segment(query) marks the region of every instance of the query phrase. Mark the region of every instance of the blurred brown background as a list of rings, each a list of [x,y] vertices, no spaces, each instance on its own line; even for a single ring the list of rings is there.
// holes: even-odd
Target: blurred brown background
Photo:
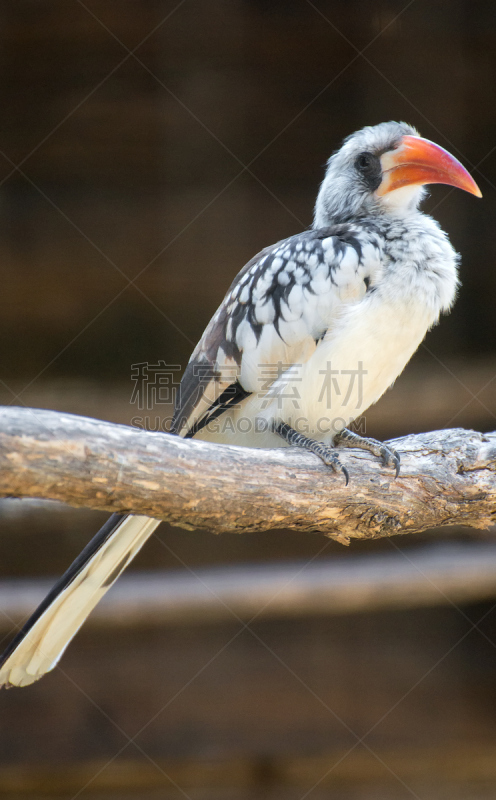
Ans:
[[[382,438],[430,428],[462,426],[493,430],[496,415],[495,270],[496,163],[495,88],[496,11],[491,0],[332,2],[297,0],[134,0],[5,0],[0,6],[0,345],[0,402],[70,411],[129,424],[139,412],[131,402],[131,365],[142,362],[184,365],[237,270],[262,247],[308,227],[326,159],[346,135],[366,124],[402,118],[453,153],[472,171],[484,194],[482,202],[446,187],[433,186],[425,208],[437,218],[462,256],[462,288],[454,311],[432,332],[395,386],[366,416],[368,433]],[[337,616],[328,605],[299,616],[296,601],[285,614],[263,610],[249,628],[221,604],[215,620],[192,614],[173,621],[88,624],[53,675],[30,689],[0,695],[0,797],[64,797],[313,798],[496,798],[496,616],[493,610],[496,582],[478,593],[476,570],[469,602],[456,583],[425,598]],[[481,545],[477,536],[458,530],[404,540],[355,544],[347,550],[322,538],[274,531],[256,536],[228,537],[162,527],[133,565],[133,570],[172,570],[185,577],[187,593],[213,569],[261,562],[284,569],[287,562],[337,565],[370,555],[399,570],[433,539]],[[17,621],[23,589],[62,572],[100,524],[102,515],[13,502],[0,503],[0,596],[14,598],[0,630],[5,643]],[[416,568],[421,594],[435,581]],[[165,414],[161,406],[147,413],[152,429]],[[381,592],[381,566],[370,566]]]

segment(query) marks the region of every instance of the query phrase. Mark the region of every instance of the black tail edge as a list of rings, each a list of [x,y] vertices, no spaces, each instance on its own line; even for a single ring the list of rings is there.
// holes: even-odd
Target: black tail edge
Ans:
[[[87,563],[126,518],[128,514],[112,514],[56,583],[38,607],[14,637],[0,657],[0,668],[2,667],[37,621],[61,592],[72,582]]]

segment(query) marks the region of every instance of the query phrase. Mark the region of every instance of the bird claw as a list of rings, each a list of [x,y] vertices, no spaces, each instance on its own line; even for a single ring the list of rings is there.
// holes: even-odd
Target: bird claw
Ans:
[[[322,446],[316,453],[326,465],[332,468],[333,472],[337,473],[342,472],[345,478],[345,485],[348,486],[349,482],[349,473],[345,466],[340,461],[333,448],[325,446]]]
[[[383,443],[375,439],[361,436],[345,428],[341,432],[337,434],[334,440],[334,445],[337,446],[341,445],[350,448],[357,448],[365,450],[371,453],[375,456],[381,459],[383,466],[395,468],[395,478],[397,478],[400,472],[400,457],[397,452]]]
[[[385,445],[383,445],[381,449],[381,457],[383,465],[387,467],[393,467],[395,470],[395,480],[399,476],[401,464],[399,454],[394,450]]]
[[[335,473],[343,472],[347,486],[349,482],[349,474],[347,469],[343,466],[338,457],[334,447],[318,441],[309,438],[293,429],[286,423],[281,422],[279,423],[274,423],[272,430],[286,441],[291,446],[297,446],[315,454],[322,460],[325,465],[331,467]]]
[[[342,465],[341,464],[341,469],[345,477],[345,486],[348,486],[349,482],[349,473],[347,469]]]

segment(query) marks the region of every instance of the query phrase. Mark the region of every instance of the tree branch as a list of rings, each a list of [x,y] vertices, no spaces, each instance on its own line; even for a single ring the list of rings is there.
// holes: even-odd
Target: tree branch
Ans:
[[[456,524],[485,529],[496,521],[496,433],[485,434],[457,429],[406,436],[392,442],[401,455],[402,467],[398,480],[369,454],[356,450],[343,450],[342,459],[350,471],[351,481],[348,487],[313,455],[294,449],[259,450],[221,446],[45,410],[9,407],[0,409],[0,497],[32,497],[59,500],[72,506],[149,515],[189,529],[202,528],[217,532],[247,532],[286,527],[303,532],[319,532],[347,544],[349,537],[368,539]]]

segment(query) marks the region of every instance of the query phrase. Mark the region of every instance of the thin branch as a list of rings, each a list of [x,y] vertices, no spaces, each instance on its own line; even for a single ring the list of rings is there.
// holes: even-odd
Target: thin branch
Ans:
[[[400,477],[395,480],[391,471],[365,452],[344,449],[341,457],[351,473],[350,486],[324,466],[316,456],[294,449],[260,450],[215,445],[52,411],[8,407],[0,410],[0,497],[34,497],[64,501],[72,506],[148,515],[185,528],[238,533],[278,528],[322,533],[346,544],[350,537],[368,539],[456,524],[485,529],[496,521],[496,433],[485,434],[457,429],[407,436],[392,442],[403,460]]]
[[[263,613],[264,620],[276,618],[294,618],[319,614],[336,615],[382,610],[493,601],[496,595],[496,545],[488,542],[444,542],[408,548],[407,555],[399,549],[359,555],[318,559],[310,563],[303,561],[198,567],[193,572],[178,569],[126,572],[92,612],[86,624],[112,628],[232,621],[234,615],[247,621]],[[53,580],[42,578],[0,579],[0,631],[11,631],[14,624],[20,626],[53,587]]]

